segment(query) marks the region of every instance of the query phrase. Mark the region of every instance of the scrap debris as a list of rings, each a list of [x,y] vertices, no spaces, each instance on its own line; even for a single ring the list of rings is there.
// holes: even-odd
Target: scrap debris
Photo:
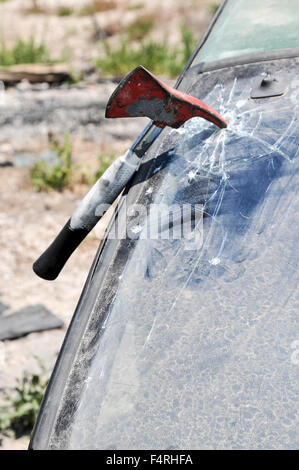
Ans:
[[[0,341],[10,339],[15,339],[26,335],[33,332],[37,332],[63,327],[63,321],[58,318],[45,307],[39,303],[37,305],[29,306],[23,308],[18,311],[8,315],[1,316],[0,321]],[[0,303],[0,309],[3,304]]]

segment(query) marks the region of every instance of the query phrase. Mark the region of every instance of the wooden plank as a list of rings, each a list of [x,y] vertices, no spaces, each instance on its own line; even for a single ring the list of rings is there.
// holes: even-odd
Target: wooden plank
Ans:
[[[60,82],[71,79],[71,73],[69,67],[65,64],[46,65],[44,64],[23,64],[7,67],[0,67],[0,81],[3,81],[5,83],[15,83],[19,82],[24,79],[25,79],[32,83],[46,82],[51,83],[55,83]]]

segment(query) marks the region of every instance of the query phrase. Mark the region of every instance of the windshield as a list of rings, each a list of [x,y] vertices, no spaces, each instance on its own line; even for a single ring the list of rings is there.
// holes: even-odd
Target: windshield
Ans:
[[[299,47],[299,0],[249,0],[230,0],[224,9],[213,28],[206,42],[200,50],[195,60],[194,64],[203,62],[207,63],[254,53]]]
[[[298,443],[298,367],[295,355],[298,321],[295,291],[298,284],[298,249],[296,252],[298,209],[295,196],[298,185],[298,93],[290,72],[295,65],[290,63],[284,74],[290,90],[284,97],[257,101],[249,100],[251,88],[258,76],[248,79],[240,66],[232,81],[229,69],[221,72],[222,85],[208,85],[212,90],[202,97],[228,120],[229,128],[222,130],[196,117],[177,130],[164,130],[147,157],[153,168],[143,184],[138,181],[132,190],[140,191],[142,203],[171,206],[185,204],[198,205],[202,215],[197,226],[199,237],[194,240],[143,237],[147,221],[132,217],[131,231],[138,235],[130,251],[126,239],[115,254],[108,252],[108,257],[116,256],[117,264],[101,268],[108,271],[100,287],[104,294],[99,299],[65,394],[66,403],[51,442],[51,448],[144,449],[252,448],[294,448]],[[204,89],[207,77],[200,77],[189,91],[195,96]],[[85,376],[80,395],[71,407],[69,401],[82,384],[80,370]],[[102,322],[105,298],[112,299]],[[72,409],[72,422],[61,424]],[[123,257],[122,270],[116,271]]]

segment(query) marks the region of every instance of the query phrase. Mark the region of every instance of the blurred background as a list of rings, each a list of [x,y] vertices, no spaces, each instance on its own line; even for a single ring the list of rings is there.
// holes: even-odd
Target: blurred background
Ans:
[[[26,449],[42,396],[106,224],[104,219],[91,233],[72,257],[57,280],[50,282],[39,279],[32,271],[31,265],[53,239],[69,217],[80,199],[114,159],[126,150],[147,123],[148,119],[104,120],[104,113],[107,100],[121,78],[140,63],[172,85],[205,31],[220,2],[209,0],[97,0],[0,0],[0,270],[0,449]]]

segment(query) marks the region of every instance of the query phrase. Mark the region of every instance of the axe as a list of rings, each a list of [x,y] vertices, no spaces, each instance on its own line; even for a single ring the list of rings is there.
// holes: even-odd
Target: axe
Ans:
[[[110,118],[147,116],[152,120],[126,153],[115,160],[89,191],[55,239],[42,255],[33,263],[33,270],[39,277],[54,281],[73,252],[88,234],[100,219],[103,214],[97,214],[97,206],[112,204],[127,184],[139,166],[141,158],[165,126],[177,128],[191,118],[196,116],[204,118],[221,128],[227,127],[226,121],[212,108],[196,98],[182,92],[167,85],[152,74],[142,66],[138,66],[123,79],[110,97],[106,107],[106,117]]]

